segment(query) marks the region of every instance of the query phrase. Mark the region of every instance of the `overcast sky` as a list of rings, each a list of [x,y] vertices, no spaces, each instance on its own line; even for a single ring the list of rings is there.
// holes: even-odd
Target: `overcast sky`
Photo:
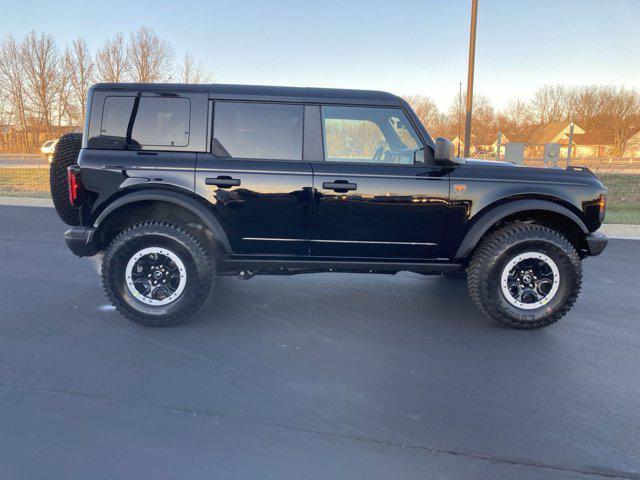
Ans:
[[[218,82],[302,86],[323,86],[385,90],[398,94],[427,94],[442,108],[448,108],[460,82],[466,83],[470,0],[429,1],[425,0],[233,1],[172,0],[136,1],[132,0],[41,2],[30,0],[0,0],[0,36],[21,37],[32,29],[52,33],[62,47],[78,35],[85,37],[94,51],[108,36],[147,25],[173,44],[177,58],[190,49],[213,72]],[[496,107],[501,108],[511,99],[529,97],[536,88],[546,83],[576,84],[595,83],[640,87],[640,0],[479,0],[475,91],[489,97]]]

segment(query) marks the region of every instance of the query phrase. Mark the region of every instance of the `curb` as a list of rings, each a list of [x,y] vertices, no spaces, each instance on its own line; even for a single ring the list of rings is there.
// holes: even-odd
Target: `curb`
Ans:
[[[640,225],[622,224],[603,224],[599,230],[610,238],[633,240],[640,240]]]
[[[606,235],[610,238],[632,240],[640,240],[640,225],[620,224],[603,224],[598,231]],[[38,207],[53,207],[53,203],[51,199],[43,198],[17,197],[12,197],[0,196],[0,206],[15,206]]]

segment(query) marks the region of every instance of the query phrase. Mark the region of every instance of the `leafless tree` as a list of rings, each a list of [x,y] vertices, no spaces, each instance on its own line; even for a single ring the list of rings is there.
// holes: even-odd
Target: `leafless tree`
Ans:
[[[530,104],[531,110],[538,123],[544,123],[561,121],[569,119],[569,96],[566,88],[560,85],[555,86],[551,85],[545,85],[535,92]]]
[[[442,136],[447,134],[444,115],[439,110],[436,104],[430,97],[423,95],[413,95],[405,97],[405,98],[416,114],[422,123],[432,136]]]
[[[26,131],[28,114],[26,102],[26,87],[22,66],[21,48],[19,43],[13,37],[8,37],[0,43],[0,86],[5,102],[4,111],[7,112],[6,117],[6,122],[18,127],[22,136],[22,142],[25,143],[26,139],[24,136]]]
[[[173,58],[173,50],[169,42],[157,36],[153,30],[147,27],[141,27],[140,29],[130,34],[130,39],[127,48],[127,58],[130,69],[132,80],[144,83],[165,81],[170,77]]]
[[[601,113],[603,128],[609,127],[613,132],[613,156],[622,156],[626,150],[628,140],[636,133],[640,130],[640,95],[637,90],[633,90],[622,87],[602,87],[601,92],[602,109]]]
[[[177,74],[181,82],[186,83],[198,84],[201,83],[213,83],[215,79],[211,73],[207,71],[200,61],[197,61],[191,51],[187,51],[177,69]]]
[[[120,32],[106,41],[103,45],[97,52],[95,62],[95,76],[94,80],[99,82],[116,83],[126,81],[129,68],[127,56],[127,49],[124,37]]]
[[[601,114],[602,106],[602,97],[600,87],[592,85],[587,85],[572,89],[569,93],[571,100],[571,105],[570,116],[581,127],[588,131],[596,127],[597,119]]]
[[[519,132],[526,128],[533,123],[533,116],[530,108],[527,103],[521,100],[516,100],[508,103],[506,109],[501,113],[509,124],[513,125],[513,128],[509,131]]]
[[[55,41],[52,36],[44,33],[37,34],[33,31],[26,36],[21,45],[21,56],[26,85],[25,91],[32,105],[34,116],[40,126],[46,129],[52,125],[52,117],[55,106],[56,96],[59,85],[59,54]]]
[[[486,96],[479,94],[473,94],[472,119],[472,143],[477,147],[481,144],[489,140],[489,136],[497,135],[496,115],[494,109],[489,100]],[[462,124],[462,128],[461,133],[464,134],[464,125],[466,106],[466,92],[463,92],[462,98],[458,95],[456,95],[448,113],[448,122],[451,127],[457,134],[460,112],[462,112],[461,120]]]
[[[79,116],[76,120],[78,124],[82,124],[85,116],[87,93],[92,81],[95,65],[93,59],[90,54],[86,40],[80,37],[72,41],[72,45],[65,50],[64,59],[64,72],[68,75],[73,106],[77,109]]]

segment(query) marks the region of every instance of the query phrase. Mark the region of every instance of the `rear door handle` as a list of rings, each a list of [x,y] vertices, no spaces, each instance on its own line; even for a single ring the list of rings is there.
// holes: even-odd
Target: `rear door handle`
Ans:
[[[216,178],[206,178],[205,181],[206,185],[213,185],[217,186],[221,188],[227,188],[235,186],[241,186],[241,180],[232,178],[228,176],[219,176]]]
[[[333,190],[339,193],[343,193],[352,190],[357,190],[357,183],[351,183],[346,180],[336,180],[333,182],[323,182],[322,187],[328,190]]]

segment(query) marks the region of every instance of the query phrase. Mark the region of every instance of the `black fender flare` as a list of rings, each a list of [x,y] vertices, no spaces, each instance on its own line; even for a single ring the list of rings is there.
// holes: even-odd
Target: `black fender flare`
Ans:
[[[94,222],[93,227],[97,230],[103,221],[113,212],[123,206],[143,201],[161,201],[175,204],[188,210],[194,214],[202,221],[203,225],[210,229],[216,240],[219,241],[226,253],[232,253],[230,242],[222,226],[216,217],[203,205],[193,198],[181,193],[165,190],[139,190],[124,195],[111,203],[100,213]]]
[[[570,221],[577,225],[585,235],[589,234],[588,229],[582,220],[573,212],[567,208],[557,203],[546,200],[515,200],[496,207],[482,214],[468,231],[464,237],[458,249],[455,254],[454,258],[459,259],[468,257],[485,233],[500,220],[515,213],[533,210],[549,211],[563,215]]]

